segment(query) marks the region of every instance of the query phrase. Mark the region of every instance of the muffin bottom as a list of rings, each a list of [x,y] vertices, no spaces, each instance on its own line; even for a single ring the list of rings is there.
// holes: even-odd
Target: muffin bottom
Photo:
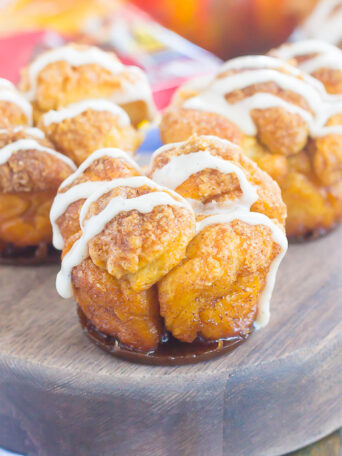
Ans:
[[[9,243],[1,244],[0,242],[0,264],[4,264],[17,266],[49,264],[57,264],[60,260],[60,252],[54,248],[51,244],[42,242],[37,246],[19,247]]]
[[[81,308],[77,305],[77,312],[80,323],[83,330],[93,343],[113,356],[129,361],[137,363],[153,365],[180,365],[191,364],[211,359],[232,351],[247,339],[253,330],[251,328],[248,333],[230,338],[225,340],[215,341],[206,341],[198,339],[190,344],[178,341],[168,333],[165,334],[162,341],[157,349],[152,352],[146,353],[135,351],[121,344],[115,337],[105,334],[97,329],[90,321],[83,312]]]
[[[304,234],[300,235],[292,235],[288,236],[288,239],[291,244],[297,244],[314,241],[324,237],[328,235],[337,228],[340,224],[340,222],[337,222],[332,225],[328,227],[319,227],[308,231]]]

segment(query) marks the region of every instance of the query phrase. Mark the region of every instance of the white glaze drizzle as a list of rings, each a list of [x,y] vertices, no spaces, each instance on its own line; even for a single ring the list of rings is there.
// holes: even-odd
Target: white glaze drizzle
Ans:
[[[246,135],[254,135],[258,132],[251,116],[252,109],[265,109],[273,107],[281,107],[290,112],[300,115],[308,125],[312,136],[322,136],[322,130],[331,110],[332,102],[321,83],[308,75],[299,79],[289,74],[282,73],[271,68],[271,64],[273,60],[279,61],[269,57],[251,56],[235,59],[231,62],[227,62],[226,67],[235,67],[250,68],[255,60],[255,70],[249,70],[217,79],[213,81],[210,87],[198,95],[185,101],[184,108],[203,110],[207,112],[214,112],[227,118],[239,126]],[[254,84],[274,81],[282,89],[296,93],[305,99],[314,113],[314,115],[292,103],[272,94],[260,92],[235,103],[228,103],[224,95],[238,89],[242,89]],[[267,69],[260,69],[260,65],[267,61]]]
[[[314,56],[307,59],[298,65],[301,70],[308,73],[312,73],[321,68],[328,68],[342,70],[342,53],[340,49],[328,43],[316,40],[306,40],[283,45],[278,50],[277,48],[276,53],[279,58],[287,60],[298,57],[298,56],[313,55]]]
[[[138,165],[128,154],[121,150],[117,148],[102,148],[95,151],[89,156],[87,158],[77,169],[75,173],[74,173],[64,180],[60,186],[60,189],[64,188],[72,184],[92,163],[96,160],[103,157],[107,157],[115,159],[123,159],[128,163],[140,173],[141,173],[141,169]]]
[[[129,117],[123,109],[116,104],[109,100],[103,99],[88,99],[75,103],[71,104],[59,110],[52,110],[43,115],[43,120],[45,127],[53,123],[59,123],[67,119],[73,118],[79,115],[88,110],[103,111],[108,112],[119,118],[118,119],[118,124],[121,126],[127,126],[131,123]]]
[[[0,78],[0,88],[4,87],[5,88],[16,90],[16,89],[13,83],[10,81],[4,78]]]
[[[80,220],[80,224],[82,231],[81,237],[75,242],[70,250],[64,257],[62,262],[61,269],[57,276],[56,283],[57,292],[63,297],[68,298],[72,296],[71,272],[73,268],[81,263],[89,255],[88,246],[89,241],[104,230],[107,223],[120,213],[136,210],[142,213],[150,213],[156,207],[162,205],[180,206],[188,208],[188,204],[177,194],[177,199],[170,195],[171,191],[165,192],[165,189],[155,184],[149,179],[143,176],[113,180],[103,184],[103,187],[91,195],[86,201],[81,209]],[[105,208],[98,214],[91,217],[83,223],[82,223],[90,205],[100,197],[111,189],[121,186],[125,186],[138,188],[143,185],[148,185],[150,188],[158,190],[134,198],[126,199],[119,196],[111,199]]]
[[[299,65],[302,70],[306,72],[311,74],[320,69],[324,69],[326,68],[334,70],[338,70],[342,71],[342,53],[339,55],[321,55],[311,59],[306,60]]]
[[[12,132],[16,133],[21,131],[27,134],[35,137],[38,139],[44,139],[45,135],[43,131],[38,128],[34,127],[28,127],[20,125],[10,129]],[[0,129],[0,133],[8,133],[9,129],[8,129],[2,128],[4,129]]]
[[[77,201],[81,199],[85,199],[89,197],[92,193],[102,185],[104,181],[90,181],[81,183],[70,188],[66,191],[62,193],[57,193],[54,199],[50,212],[50,221],[52,226],[53,236],[53,244],[56,249],[62,250],[64,247],[64,240],[61,234],[58,224],[56,223],[57,219],[61,216],[72,203]]]
[[[112,94],[110,98],[115,102],[122,104],[134,101],[141,100],[145,101],[151,114],[155,113],[154,103],[153,105],[151,90],[145,74],[140,68],[133,66],[124,66],[120,61],[115,59],[112,55],[95,47],[91,47],[84,49],[77,49],[71,46],[63,46],[48,51],[38,56],[29,66],[28,73],[30,87],[26,94],[27,98],[31,101],[35,99],[38,75],[48,65],[59,61],[63,61],[74,67],[90,64],[94,64],[99,65],[113,74],[119,74],[126,71],[137,77],[133,82],[123,78],[121,87]]]
[[[0,101],[9,102],[14,104],[18,106],[27,118],[29,124],[32,125],[32,107],[30,103],[15,89],[11,88],[2,87],[0,83]]]
[[[183,145],[187,142],[185,141],[179,141],[181,142],[168,143],[160,147],[152,153],[150,160],[150,172],[152,167],[152,166],[157,156],[166,151]],[[212,140],[229,145],[229,146],[237,149],[240,147],[236,144],[226,139],[222,138],[212,135],[201,135],[201,138]]]
[[[147,186],[150,188],[159,192],[163,192],[167,191],[167,193],[171,194],[173,198],[178,203],[175,205],[180,205],[185,207],[192,212],[192,209],[188,202],[180,195],[171,189],[169,189],[164,186],[158,184],[145,176],[133,176],[135,177],[120,178],[105,182],[94,192],[88,197],[81,209],[79,219],[81,228],[82,226],[91,204],[97,201],[101,197],[105,194],[114,189],[119,187],[123,187],[138,188],[142,186]]]
[[[70,204],[81,199],[86,199],[97,189],[103,185],[105,181],[90,181],[81,183],[70,188],[64,192],[57,193],[52,205],[50,213],[50,219],[53,231],[53,244],[55,248],[63,250],[64,245],[64,241],[59,228],[56,222],[59,217],[63,214]],[[75,172],[62,182],[59,189],[60,190],[70,185],[96,160],[105,157],[109,157],[115,159],[122,159],[126,161],[139,172],[141,172],[140,168],[133,159],[132,159],[122,150],[114,148],[102,148],[92,153],[80,166]]]
[[[181,141],[179,142],[169,143],[162,146],[153,152],[150,159],[150,167],[149,165],[150,171],[156,157],[160,155],[160,154],[164,152],[183,145],[187,141]]]
[[[251,115],[252,109],[265,109],[275,107],[281,107],[290,112],[295,114],[299,114],[307,123],[311,123],[313,118],[311,114],[303,109],[274,95],[265,93],[257,93],[250,97],[244,99],[240,102],[233,104],[228,103],[224,98],[223,94],[207,91],[189,100],[184,106],[186,108],[202,110],[208,112],[213,112],[227,118],[238,125],[243,132],[248,135],[256,135],[257,129]]]
[[[66,156],[50,148],[42,146],[33,139],[18,139],[20,140],[11,143],[7,145],[0,149],[0,165],[1,165],[7,162],[13,154],[19,151],[30,150],[34,150],[52,155],[60,160],[65,162],[71,169],[76,170],[76,167],[72,160]]]
[[[297,68],[278,57],[259,55],[255,55],[251,56],[244,56],[231,59],[224,63],[216,74],[220,75],[232,70],[263,70],[267,69],[272,70],[278,70],[280,69],[285,70],[287,74],[297,79],[299,78],[315,88],[323,96],[327,95],[325,89],[322,83],[309,75],[303,72]]]
[[[333,125],[331,126],[325,126],[323,127],[315,133],[315,138],[323,137],[329,135],[342,135],[342,125]]]
[[[283,45],[276,49],[276,56],[282,59],[288,60],[297,56],[301,56],[315,54],[326,54],[337,53],[341,52],[337,47],[326,42],[312,39],[313,40],[302,40],[297,42],[287,43]]]
[[[192,153],[171,157],[169,161],[161,168],[156,169],[151,178],[156,182],[172,189],[176,189],[192,175],[206,169],[214,169],[220,172],[228,174],[234,173],[238,179],[242,193],[241,197],[238,201],[234,201],[234,204],[240,204],[249,208],[258,200],[258,195],[254,185],[249,182],[243,170],[232,162],[211,154],[207,151],[201,151]],[[231,201],[228,201],[229,205],[231,205]],[[227,207],[226,201],[224,206]]]
[[[338,101],[334,103],[330,103],[325,105],[325,109],[322,110],[317,117],[316,124],[316,128],[311,133],[313,137],[321,137],[330,134],[342,134],[342,125],[336,125],[326,126],[326,124],[332,116],[338,114],[342,114],[342,102]]]
[[[280,264],[286,253],[288,246],[288,242],[285,234],[270,218],[263,214],[254,212],[250,212],[247,210],[239,209],[229,213],[216,215],[206,218],[197,223],[196,231],[198,233],[210,225],[219,224],[228,224],[235,220],[239,220],[250,225],[263,225],[271,230],[273,241],[278,244],[281,248],[280,252],[273,261],[267,275],[265,286],[259,298],[257,316],[254,325],[257,329],[265,327],[268,323],[270,318],[270,302],[274,287],[277,273]]]
[[[331,43],[338,44],[342,39],[342,8],[341,8],[333,14],[334,9],[339,6],[341,6],[341,0],[326,0],[320,1],[313,12],[309,17],[303,27],[304,32],[308,36]]]

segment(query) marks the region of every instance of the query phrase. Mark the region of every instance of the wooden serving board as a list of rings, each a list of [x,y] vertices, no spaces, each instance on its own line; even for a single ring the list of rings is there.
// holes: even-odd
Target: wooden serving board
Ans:
[[[255,333],[232,353],[205,363],[176,367],[158,367],[132,364],[112,357],[92,344],[80,330],[73,301],[59,299],[54,284],[57,267],[53,266],[27,268],[0,266],[0,445],[27,455],[58,456],[275,456],[294,450],[320,438],[342,426],[342,227],[323,239],[306,244],[292,245],[280,269],[273,299],[271,323],[266,329]]]

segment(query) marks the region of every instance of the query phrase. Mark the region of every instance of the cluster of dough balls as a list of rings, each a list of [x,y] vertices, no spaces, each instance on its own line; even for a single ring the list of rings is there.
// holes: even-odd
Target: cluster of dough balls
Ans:
[[[73,296],[86,317],[101,333],[115,337],[121,345],[133,350],[145,352],[154,351],[169,334],[183,342],[191,343],[198,339],[215,340],[246,335],[253,324],[265,326],[269,318],[269,303],[273,289],[276,270],[286,250],[286,237],[284,231],[286,211],[277,183],[244,155],[241,149],[230,142],[209,136],[196,136],[183,143],[162,148],[153,155],[146,178],[128,155],[116,149],[101,149],[90,156],[72,176],[65,181],[59,190],[51,211],[55,246],[63,250],[62,266],[57,278],[57,290],[65,298]]]

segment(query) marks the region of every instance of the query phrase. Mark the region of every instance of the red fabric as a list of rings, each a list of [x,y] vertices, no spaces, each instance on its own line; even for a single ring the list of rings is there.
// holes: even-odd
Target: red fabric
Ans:
[[[42,39],[45,32],[41,31],[36,31],[32,32],[24,33],[14,35],[0,39],[0,77],[8,79],[14,83],[18,82],[20,74],[20,70],[29,60],[32,54],[34,48]]]

